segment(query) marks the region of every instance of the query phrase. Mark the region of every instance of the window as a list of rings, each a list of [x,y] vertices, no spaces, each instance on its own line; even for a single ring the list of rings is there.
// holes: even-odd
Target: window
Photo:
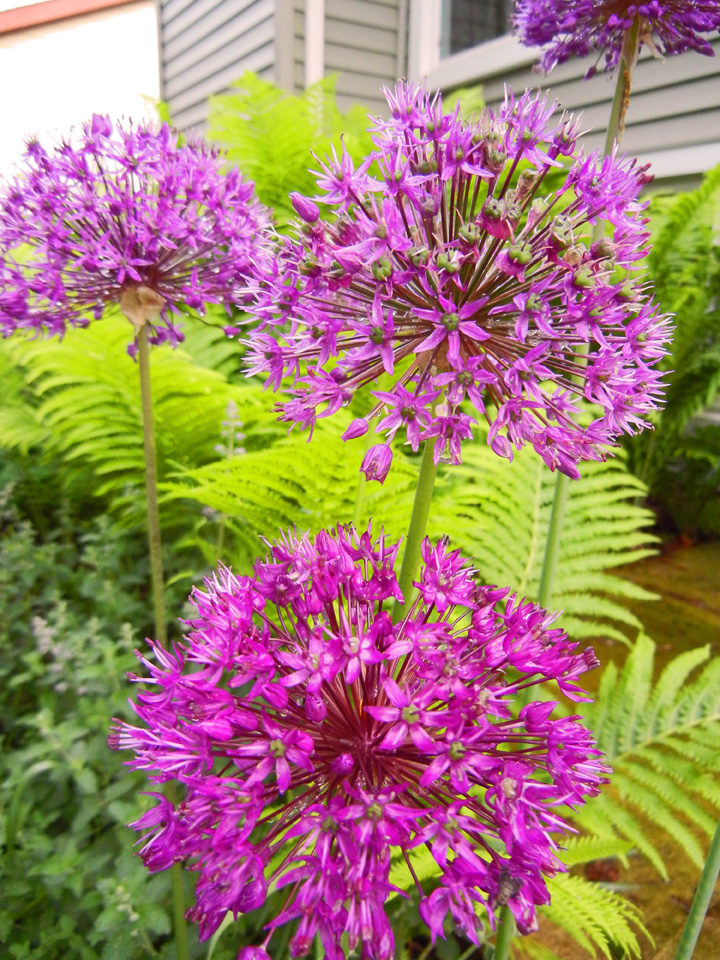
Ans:
[[[500,36],[508,32],[510,28],[510,16],[514,7],[514,0],[443,0],[442,9],[441,48],[441,57],[446,57]]]

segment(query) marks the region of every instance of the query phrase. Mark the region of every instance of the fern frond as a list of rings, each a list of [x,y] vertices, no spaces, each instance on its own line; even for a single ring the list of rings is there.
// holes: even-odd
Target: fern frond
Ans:
[[[137,366],[126,353],[130,327],[124,319],[108,318],[83,330],[69,330],[63,339],[7,342],[5,356],[14,362],[37,401],[35,435],[27,423],[21,432],[26,444],[36,435],[50,452],[60,457],[75,473],[75,478],[92,494],[110,497],[114,510],[132,501],[126,491],[143,483],[142,424]],[[195,466],[218,458],[213,449],[221,438],[221,425],[230,399],[238,406],[238,417],[249,425],[255,437],[280,436],[259,385],[230,385],[224,375],[192,360],[187,352],[163,347],[151,351],[151,374],[160,477],[170,469]],[[10,445],[14,437],[12,418],[0,418],[0,446]],[[205,334],[205,352],[228,357],[236,345],[216,346],[211,334]]]
[[[586,707],[586,722],[595,733],[599,746],[614,769],[609,788],[572,817],[586,831],[607,837],[610,828],[645,854],[664,878],[668,873],[643,821],[650,821],[672,838],[697,867],[704,863],[702,836],[711,837],[716,821],[711,808],[720,808],[720,788],[712,775],[720,769],[720,658],[710,659],[710,646],[680,654],[665,667],[657,682],[653,683],[656,644],[641,634],[620,671],[613,664],[605,672],[596,701]]]
[[[338,148],[341,134],[347,150],[356,160],[370,152],[371,144],[366,130],[370,123],[363,109],[353,109],[342,116],[335,102],[335,77],[328,77],[311,86],[299,96],[293,96],[251,73],[245,73],[231,88],[231,92],[210,98],[208,137],[225,148],[229,157],[254,184],[260,200],[272,208],[280,228],[295,216],[288,196],[293,190],[312,196],[316,191],[315,177],[307,169],[314,165],[312,153],[322,158],[328,152],[334,140]]]
[[[592,957],[600,955],[612,960],[613,954],[629,957],[639,957],[641,952],[636,931],[648,936],[637,907],[619,894],[578,876],[567,874],[559,874],[548,882],[551,899],[550,904],[541,908],[541,912],[556,926],[570,934],[585,950]]]
[[[560,624],[577,638],[604,635],[628,642],[619,625],[638,629],[642,624],[621,602],[624,598],[652,599],[654,595],[613,574],[613,570],[650,554],[655,538],[645,531],[654,519],[650,511],[636,505],[637,495],[645,488],[626,468],[622,456],[609,462],[584,464],[582,479],[570,485],[552,606],[565,612]],[[448,534],[453,542],[473,558],[484,582],[504,584],[531,598],[537,594],[555,482],[555,478],[532,450],[521,450],[510,464],[500,459],[487,447],[482,431],[477,441],[464,447],[465,464],[454,468],[446,486],[435,492],[429,530],[431,535]]]

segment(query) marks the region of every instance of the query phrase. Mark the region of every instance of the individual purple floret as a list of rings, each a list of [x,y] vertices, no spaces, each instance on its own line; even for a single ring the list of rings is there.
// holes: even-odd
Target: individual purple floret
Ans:
[[[415,877],[428,849],[435,862],[430,881],[417,882],[421,914],[434,938],[442,935],[447,912],[464,935],[478,944],[484,918],[492,928],[499,907],[508,903],[522,933],[536,928],[536,906],[549,901],[545,878],[563,870],[551,833],[569,829],[557,811],[560,805],[576,806],[598,793],[608,771],[579,715],[553,719],[556,702],[532,698],[531,687],[552,681],[571,700],[586,699],[576,680],[598,662],[590,649],[580,653],[542,608],[495,587],[478,586],[460,553],[424,540],[417,598],[395,624],[382,604],[402,597],[393,568],[399,545],[341,526],[313,537],[291,533],[269,545],[269,556],[244,577],[223,568],[190,597],[197,612],[186,638],[167,651],[151,641],[152,656],[141,659],[149,676],[131,678],[149,685],[133,705],[144,726],[116,722],[109,745],[136,752],[128,765],[148,771],[152,782],[180,781],[186,792],[177,807],[156,791],[157,804],[131,826],[144,833],[140,853],[151,872],[181,861],[197,873],[196,903],[187,915],[199,924],[202,941],[213,934],[229,910],[234,916],[261,907],[270,891],[282,888],[285,900],[263,943],[240,955],[248,960],[260,958],[278,926],[300,919],[289,948],[293,957],[307,955],[317,933],[330,960],[342,959],[341,937],[364,958],[391,959],[394,937],[384,907],[398,891],[391,878],[391,863],[404,862]]]
[[[638,20],[638,43],[646,45],[657,58],[693,50],[711,57],[715,54],[706,34],[720,29],[720,0],[665,0],[639,4],[606,0],[517,0],[514,23],[520,42],[527,46],[549,46],[540,60],[540,68],[546,72],[573,56],[582,58],[595,54],[596,61],[587,72],[588,78],[596,72],[604,54],[604,69],[612,70],[617,66],[625,36]]]
[[[363,435],[373,420],[389,444],[399,432],[415,451],[422,440],[433,440],[435,461],[460,462],[462,442],[471,437],[477,414],[490,424],[489,442],[502,457],[529,442],[549,466],[577,478],[577,462],[606,457],[604,447],[620,435],[642,429],[662,390],[656,364],[664,354],[670,328],[632,271],[649,250],[640,190],[649,180],[646,169],[619,155],[585,157],[576,144],[580,121],[564,116],[552,125],[553,108],[540,94],[508,95],[498,116],[486,110],[477,122],[463,123],[457,111],[444,116],[439,95],[430,98],[418,87],[401,84],[388,97],[391,119],[377,122],[376,152],[355,170],[347,153],[323,163],[318,185],[331,222],[319,220],[317,204],[296,195],[292,201],[302,220],[296,239],[286,239],[275,276],[259,299],[260,323],[250,335],[250,369],[278,387],[284,374],[294,376],[293,399],[279,405],[283,420],[312,429],[317,417],[329,416],[368,384],[376,404],[344,434],[347,440]],[[595,419],[581,427],[576,418],[583,399],[595,404]],[[598,219],[606,223],[606,236],[595,244],[588,239]],[[556,190],[545,189],[548,172],[564,171]]]
[[[203,314],[207,303],[242,303],[260,257],[267,215],[254,197],[253,184],[243,181],[235,168],[224,173],[220,154],[201,142],[179,143],[179,134],[164,123],[158,130],[147,124],[114,127],[108,117],[98,115],[48,153],[36,140],[29,143],[18,176],[0,186],[0,269],[3,281],[0,296],[0,332],[6,336],[22,329],[61,335],[68,326],[86,326],[92,318],[99,319],[109,304],[119,304],[128,316],[135,314],[140,298],[145,316],[152,316],[150,341],[178,343],[183,336],[172,318],[189,308]]]

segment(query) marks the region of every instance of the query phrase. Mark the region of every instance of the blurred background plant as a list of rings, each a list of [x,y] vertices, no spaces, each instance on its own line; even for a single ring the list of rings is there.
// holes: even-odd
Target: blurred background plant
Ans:
[[[126,769],[105,746],[109,716],[127,716],[125,675],[151,626],[143,520],[140,397],[123,321],[107,320],[58,341],[6,341],[0,345],[0,689],[2,743],[0,940],[4,956],[37,960],[173,958],[166,875],[150,877],[132,853],[132,836],[123,825],[139,815],[147,782]],[[606,639],[611,659],[588,719],[619,772],[613,785],[577,821],[583,832],[564,854],[573,872],[558,881],[543,924],[569,932],[575,956],[632,957],[647,948],[638,913],[620,885],[597,883],[583,869],[588,861],[640,853],[661,877],[673,870],[657,845],[658,827],[670,837],[676,857],[698,864],[720,797],[716,783],[720,745],[719,662],[708,647],[675,658],[655,680],[655,646],[642,634],[642,603],[655,595],[624,576],[624,568],[648,556],[672,536],[711,536],[720,532],[720,444],[713,407],[720,381],[720,168],[692,192],[651,198],[650,214],[656,245],[648,267],[664,309],[675,312],[678,329],[666,410],[657,418],[655,433],[635,438],[607,464],[587,464],[582,481],[572,484],[553,605],[564,610],[560,624],[579,640]],[[275,422],[271,395],[241,375],[243,347],[222,335],[220,312],[206,326],[188,325],[182,349],[158,348],[152,355],[169,609],[183,616],[186,593],[221,559],[243,572],[260,551],[259,536],[293,525],[314,530],[330,523],[374,516],[396,537],[407,529],[417,469],[401,447],[385,486],[358,484],[358,464],[341,440],[342,416],[320,424],[311,443]],[[440,475],[430,528],[476,558],[480,577],[535,597],[554,479],[529,455],[507,464],[489,451],[481,428],[461,467]],[[330,79],[293,98],[247,73],[230,93],[212,100],[209,133],[257,185],[259,198],[274,208],[281,230],[290,218],[289,191],[312,192],[307,151],[322,155],[341,136],[356,159],[367,149],[367,119],[358,112],[339,114]],[[395,906],[401,956],[457,960],[471,945],[455,937],[432,948],[420,930],[412,901],[398,900]],[[231,960],[240,945],[252,942],[266,918],[254,913],[228,928],[214,946],[213,960]],[[542,939],[517,942],[517,949],[538,960],[553,960],[555,949]],[[463,97],[463,109],[477,110],[477,90]],[[362,414],[364,399],[359,394],[346,419]],[[209,956],[194,938],[192,956]]]

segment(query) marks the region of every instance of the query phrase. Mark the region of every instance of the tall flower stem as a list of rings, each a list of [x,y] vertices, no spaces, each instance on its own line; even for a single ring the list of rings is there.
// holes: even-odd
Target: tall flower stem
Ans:
[[[505,905],[501,909],[499,916],[499,924],[495,947],[494,960],[506,960],[509,954],[510,945],[515,929],[515,925],[513,916],[509,906]]]
[[[707,857],[675,957],[675,960],[690,960],[693,954],[720,872],[720,822],[719,820]]]
[[[433,458],[433,441],[426,441],[424,445],[420,469],[406,542],[399,580],[399,585],[405,599],[405,605],[395,600],[392,617],[393,621],[400,619],[404,606],[409,605],[413,580],[419,568],[422,542],[425,536],[434,486],[437,473],[437,468]]]
[[[625,120],[629,103],[633,71],[637,59],[639,40],[639,21],[636,19],[632,27],[627,31],[617,69],[616,84],[606,136],[604,154],[609,155],[612,151],[614,144],[620,142],[625,128]],[[541,606],[548,606],[552,597],[553,585],[559,554],[563,522],[569,487],[569,478],[562,474],[558,474],[556,481],[543,561],[541,572],[538,599]],[[604,236],[605,224],[599,217],[594,227],[592,240],[596,242]],[[504,960],[504,957],[498,956],[496,960]]]
[[[138,349],[137,355],[141,393],[141,403],[145,468],[147,516],[155,628],[155,638],[165,647],[167,642],[167,625],[164,594],[164,578],[157,487],[157,460],[151,386],[150,353],[148,338],[148,321],[162,308],[162,302],[153,291],[142,287],[126,291],[121,300],[121,310],[136,329]],[[171,878],[173,913],[173,925],[177,960],[189,960],[189,952],[183,888],[183,872],[181,863],[174,863],[170,870]],[[174,806],[177,801],[174,785],[169,782],[164,789],[167,798]]]
[[[145,470],[148,534],[156,639],[165,647],[167,640],[167,630],[164,591],[164,580],[157,486],[157,461],[151,387],[148,335],[147,325],[143,324],[138,333],[138,362],[140,378]]]
[[[637,17],[632,26],[626,33],[617,69],[616,83],[604,147],[604,155],[611,154],[615,142],[619,143],[624,132],[626,115],[629,104],[633,72],[637,59],[639,44],[639,21]],[[563,474],[557,473],[538,591],[538,601],[541,606],[548,607],[552,598],[553,586],[559,554],[565,512],[569,489],[569,478]],[[514,925],[509,907],[504,906],[500,913],[500,925],[496,942],[494,960],[507,960],[514,929]],[[597,242],[605,233],[605,223],[598,217],[593,232],[593,242]]]

